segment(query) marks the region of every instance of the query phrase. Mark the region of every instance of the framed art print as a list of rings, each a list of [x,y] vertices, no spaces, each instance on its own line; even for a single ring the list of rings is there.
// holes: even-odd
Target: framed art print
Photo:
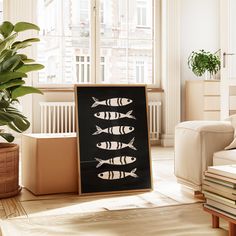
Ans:
[[[142,85],[75,85],[75,92],[77,123],[79,170],[79,194],[95,194],[108,193],[150,190],[152,188],[148,124],[147,121],[147,110],[146,87]]]

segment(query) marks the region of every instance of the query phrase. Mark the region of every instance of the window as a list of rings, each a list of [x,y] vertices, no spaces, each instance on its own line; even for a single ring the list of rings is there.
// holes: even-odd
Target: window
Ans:
[[[102,0],[100,2],[100,20],[101,24],[104,24],[104,1]]]
[[[76,56],[76,72],[77,80],[75,80],[79,83],[90,83],[90,57],[88,56]],[[106,81],[105,76],[105,61],[104,57],[101,57],[101,81],[104,82]]]
[[[90,57],[88,56],[76,56],[76,68],[77,82],[82,83],[89,83],[90,81]]]
[[[153,66],[154,62],[154,36],[153,25],[155,13],[153,15],[154,4],[154,0],[80,0],[56,1],[58,0],[38,0],[38,22],[41,29],[40,33],[41,41],[38,47],[38,61],[45,65],[45,69],[39,72],[38,84],[57,84],[90,83],[147,83],[151,84],[155,83]]]
[[[138,0],[137,3],[137,26],[145,26],[143,27],[147,26],[147,1],[143,1],[143,0],[142,1]]]
[[[52,0],[53,1],[45,1],[45,7],[46,5],[45,11],[46,9],[45,13],[46,17],[45,17],[47,24],[45,24],[45,29],[44,29],[46,34],[50,34],[48,33],[52,32],[56,30],[56,2]]]
[[[105,58],[103,57],[101,57],[101,61],[100,65],[101,67],[101,82],[106,82],[106,78],[105,67]]]
[[[136,61],[136,71],[135,69],[136,75],[136,82],[139,83],[145,83],[145,68],[144,61]]]

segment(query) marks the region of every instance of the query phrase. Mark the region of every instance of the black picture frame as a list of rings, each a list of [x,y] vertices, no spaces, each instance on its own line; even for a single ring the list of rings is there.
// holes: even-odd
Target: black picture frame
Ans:
[[[152,189],[152,179],[150,155],[150,149],[149,134],[147,114],[147,93],[145,85],[116,85],[75,85],[76,122],[77,130],[78,150],[79,190],[79,195],[85,195],[104,194],[121,192],[142,191],[148,191]]]

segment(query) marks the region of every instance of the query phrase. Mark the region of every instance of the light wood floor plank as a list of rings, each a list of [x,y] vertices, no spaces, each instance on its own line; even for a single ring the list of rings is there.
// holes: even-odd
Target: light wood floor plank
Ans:
[[[1,202],[3,208],[5,212],[6,218],[23,217],[27,217],[27,215],[24,209],[19,201],[15,198],[5,198],[7,199],[2,199]]]

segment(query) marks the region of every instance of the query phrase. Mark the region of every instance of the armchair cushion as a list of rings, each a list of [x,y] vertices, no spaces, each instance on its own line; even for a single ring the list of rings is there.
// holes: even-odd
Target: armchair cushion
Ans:
[[[233,115],[231,116],[225,120],[231,122],[232,127],[233,125],[234,131],[234,139],[229,145],[225,147],[225,150],[234,149],[236,148],[236,115]]]
[[[232,149],[234,150],[225,150],[217,152],[214,153],[213,158],[213,163],[214,167],[216,165],[228,165],[235,164],[236,162],[236,149]]]

